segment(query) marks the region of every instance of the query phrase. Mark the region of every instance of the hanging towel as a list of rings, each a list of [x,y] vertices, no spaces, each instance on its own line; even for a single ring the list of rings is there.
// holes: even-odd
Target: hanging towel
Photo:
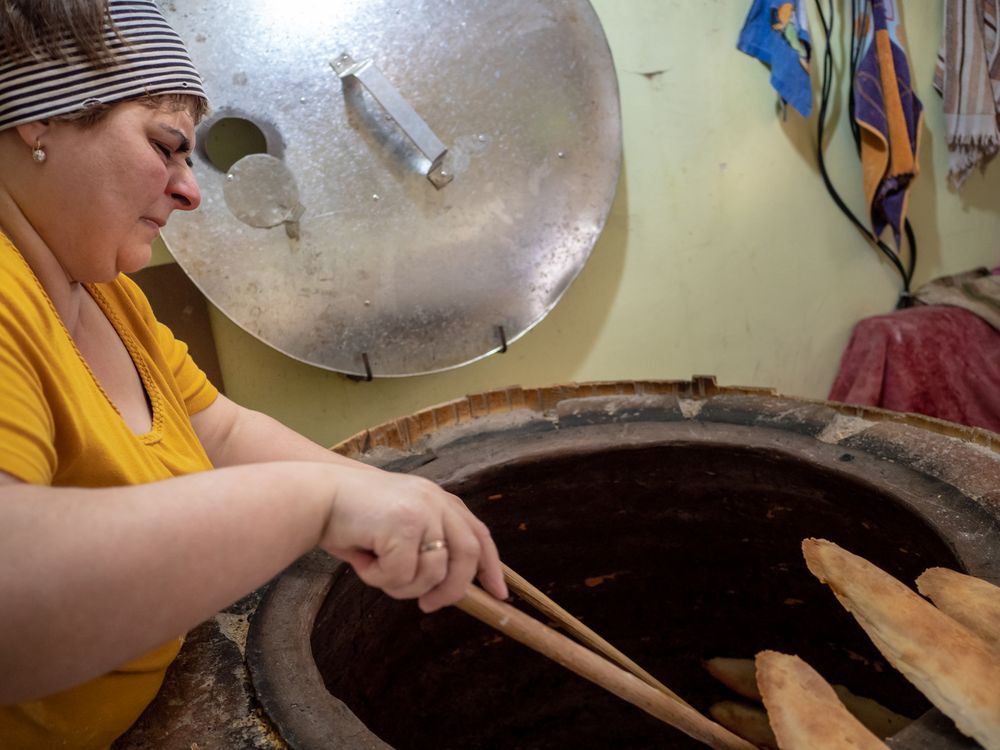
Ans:
[[[738,39],[737,48],[743,52],[760,60],[771,69],[770,82],[782,100],[790,104],[806,118],[811,113],[812,93],[808,67],[811,47],[806,12],[799,0],[754,0]]]
[[[997,52],[998,40],[996,27],[1000,10],[1000,0],[945,0],[944,36],[939,53],[934,85],[943,98],[945,136],[949,155],[948,180],[956,190],[976,166],[984,166],[1000,147],[1000,133],[997,122],[1000,87],[1000,60]]]
[[[919,171],[916,157],[922,124],[922,104],[911,88],[909,66],[901,42],[903,31],[894,0],[869,0],[860,33],[864,33],[863,51],[855,77],[854,96],[855,119],[860,129],[861,157],[865,196],[874,233],[879,237],[887,226],[892,226],[896,247],[900,247],[902,229],[906,216],[909,188]]]

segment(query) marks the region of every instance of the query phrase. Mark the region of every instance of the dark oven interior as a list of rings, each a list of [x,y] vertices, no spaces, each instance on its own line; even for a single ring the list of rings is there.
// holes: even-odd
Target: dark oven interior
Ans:
[[[799,547],[803,537],[827,538],[864,557],[909,584],[928,566],[960,567],[946,542],[875,477],[859,477],[850,452],[824,464],[774,450],[733,445],[674,444],[636,449],[621,448],[564,455],[492,467],[452,487],[491,528],[505,562],[703,712],[714,701],[739,699],[704,672],[701,660],[717,656],[752,658],[758,650],[773,649],[800,655],[828,679],[914,719],[930,707],[926,700],[888,665],[830,591],[806,570]],[[398,750],[443,750],[447,748],[695,748],[698,743],[454,609],[424,616],[412,602],[397,602],[363,586],[345,566],[319,613],[312,636],[313,653],[329,691],[346,704],[372,731]]]

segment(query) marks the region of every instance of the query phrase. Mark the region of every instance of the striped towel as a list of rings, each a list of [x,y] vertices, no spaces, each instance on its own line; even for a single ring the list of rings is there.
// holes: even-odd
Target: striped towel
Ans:
[[[998,126],[998,100],[1000,96],[1000,56],[998,52],[997,22],[1000,17],[1000,0],[945,0],[944,37],[939,53],[934,85],[943,98],[946,140],[949,153],[948,180],[956,190],[976,166],[985,167],[986,162],[1000,149],[1000,130]]]

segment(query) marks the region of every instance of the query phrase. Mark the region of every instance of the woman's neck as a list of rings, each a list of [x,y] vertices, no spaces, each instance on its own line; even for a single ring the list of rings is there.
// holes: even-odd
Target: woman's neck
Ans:
[[[72,280],[53,252],[24,215],[11,195],[0,185],[0,232],[7,236],[28,264],[52,301],[55,308],[66,327],[72,334],[78,326],[81,302],[87,294],[82,284]]]

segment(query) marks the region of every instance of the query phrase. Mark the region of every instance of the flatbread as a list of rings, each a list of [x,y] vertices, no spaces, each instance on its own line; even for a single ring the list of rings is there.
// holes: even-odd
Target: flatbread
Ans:
[[[780,750],[888,750],[888,746],[862,725],[840,702],[831,686],[811,667],[799,657],[765,650],[756,656],[757,683]]]
[[[704,667],[708,673],[721,683],[743,697],[759,701],[761,698],[756,679],[756,667],[752,659],[745,659],[721,657],[714,657],[703,662]]]
[[[918,590],[933,601],[939,609],[971,630],[995,649],[1000,651],[1000,588],[984,580],[945,568],[936,567],[926,570],[916,581]]]
[[[912,722],[910,718],[901,715],[889,709],[872,699],[857,695],[842,685],[833,685],[834,692],[850,713],[860,720],[862,724],[877,736],[884,739],[896,733]],[[756,679],[756,668],[753,659],[717,657],[704,661],[703,665],[708,672],[721,683],[743,697],[760,701],[760,695]],[[733,729],[720,720],[723,725]]]
[[[773,750],[778,748],[777,741],[769,723],[766,712],[760,707],[734,701],[721,701],[710,705],[709,714],[714,720],[733,733],[764,750]]]
[[[899,714],[889,709],[872,699],[856,695],[844,686],[834,684],[833,688],[838,697],[852,715],[856,717],[863,725],[877,736],[884,739],[890,737],[912,723],[913,719]]]
[[[806,539],[802,546],[807,565],[818,578],[829,585],[839,600],[852,614],[884,656],[939,709],[953,720],[960,731],[974,738],[988,750],[1000,750],[1000,656],[985,641],[876,566],[826,540]]]

